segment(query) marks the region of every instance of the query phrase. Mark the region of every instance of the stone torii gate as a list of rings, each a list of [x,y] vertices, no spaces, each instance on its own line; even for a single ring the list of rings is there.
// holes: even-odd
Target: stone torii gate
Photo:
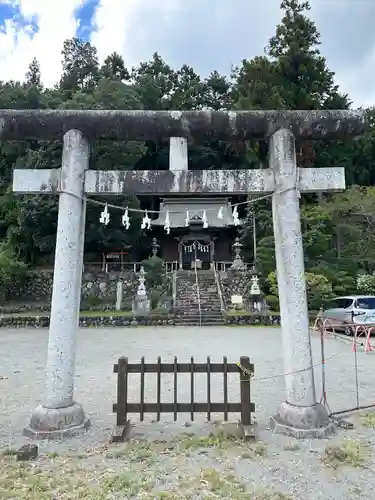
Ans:
[[[28,111],[0,110],[0,140],[40,139],[47,140],[63,139],[62,167],[58,170],[14,170],[13,190],[18,193],[59,194],[59,206],[55,263],[44,403],[34,410],[25,434],[38,438],[68,435],[88,426],[89,422],[81,405],[74,401],[75,340],[78,328],[85,220],[85,196],[97,194],[114,195],[122,193],[163,195],[172,193],[245,194],[273,193],[273,216],[286,386],[286,400],[280,405],[272,419],[275,430],[301,437],[321,436],[332,432],[333,426],[324,407],[317,403],[315,390],[304,274],[304,263],[300,219],[299,197],[301,192],[335,191],[345,189],[344,168],[312,168],[300,169],[296,167],[295,139],[335,139],[360,135],[366,128],[363,112],[343,111],[246,111],[242,112],[116,111]],[[169,171],[89,171],[89,141],[97,139],[122,140],[157,140],[170,138],[171,142],[171,165]],[[245,140],[259,138],[269,140],[270,166],[265,170],[233,170],[187,171],[187,139],[203,140],[212,137],[222,140]]]

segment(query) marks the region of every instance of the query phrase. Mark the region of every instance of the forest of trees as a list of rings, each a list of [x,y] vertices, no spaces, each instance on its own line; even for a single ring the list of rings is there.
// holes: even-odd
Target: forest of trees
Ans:
[[[215,71],[203,78],[187,65],[174,69],[156,52],[151,60],[131,69],[126,68],[126,61],[117,53],[109,54],[101,66],[98,61],[96,48],[89,43],[76,38],[65,40],[62,50],[62,73],[59,83],[53,88],[43,88],[38,60],[33,59],[23,82],[0,82],[0,108],[17,109],[205,109],[347,109],[351,107],[350,96],[343,94],[335,83],[333,74],[319,49],[320,37],[317,27],[309,17],[309,3],[296,0],[282,0],[282,18],[263,55],[239,62],[230,75],[222,75]],[[372,273],[375,268],[375,122],[375,108],[365,110],[372,125],[367,133],[356,141],[315,142],[307,141],[296,146],[299,166],[345,166],[348,189],[344,193],[320,197],[306,196],[302,199],[302,222],[307,272],[326,276],[336,290],[341,290],[346,282],[349,289],[358,270]],[[52,168],[61,166],[61,142],[25,141],[0,143],[0,285],[10,278],[11,274],[28,266],[39,265],[53,257],[57,219],[57,201],[56,197],[14,196],[11,187],[13,168]],[[93,145],[90,169],[168,169],[168,142],[116,143],[99,142]],[[213,140],[205,143],[189,144],[189,169],[220,168],[263,168],[267,166],[267,144],[263,142],[231,143]],[[127,233],[118,222],[105,228],[97,223],[100,207],[88,205],[86,231],[86,253],[98,253],[108,248],[120,248],[125,244],[137,246],[150,244],[150,236],[141,231],[139,224],[133,224]],[[241,230],[245,256],[249,261],[253,260],[251,210],[256,212],[258,242],[257,265],[264,276],[275,270],[271,210],[270,203],[263,201],[248,208],[249,223]],[[134,199],[128,201],[135,206],[140,202]]]

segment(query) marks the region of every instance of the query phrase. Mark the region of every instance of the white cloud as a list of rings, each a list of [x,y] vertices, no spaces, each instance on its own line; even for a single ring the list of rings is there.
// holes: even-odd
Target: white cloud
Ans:
[[[369,107],[375,105],[375,89],[373,83],[373,79],[375,64],[375,43],[372,50],[372,51],[368,53],[358,65],[358,66],[353,65],[346,70],[337,72],[335,80],[340,87],[340,90],[347,93],[353,102],[354,107]]]
[[[154,48],[153,31],[154,26],[147,21],[142,24],[142,13],[154,12],[153,22],[160,24],[163,23],[168,29],[168,24],[173,22],[173,16],[181,7],[183,0],[164,0],[156,3],[155,0],[101,0],[93,18],[93,23],[95,29],[90,38],[91,43],[97,48],[99,59],[102,62],[106,56],[116,51],[123,56],[126,64],[129,69],[140,62],[137,56],[137,45],[141,42],[147,43],[151,54],[158,49]],[[137,34],[136,39],[133,35],[135,31]]]
[[[0,0],[0,3],[18,6],[23,17],[31,23],[32,18],[36,18],[38,31],[33,37],[30,25],[20,29],[14,21],[10,20],[6,21],[4,32],[0,31],[0,80],[23,80],[31,60],[36,57],[40,63],[43,83],[47,86],[52,86],[58,81],[61,74],[61,50],[65,39],[75,36],[77,25],[74,13],[84,2],[84,0],[67,0],[56,2],[49,0],[14,0],[8,1]]]
[[[280,18],[280,0],[267,0],[267,6],[254,11],[253,2],[246,0],[218,0],[212,4],[198,0],[114,0],[100,0],[93,19],[90,41],[97,48],[100,62],[114,50],[122,55],[128,68],[138,65],[140,61],[149,60],[156,50],[171,65],[177,67],[187,62],[204,76],[214,68],[223,73],[229,73],[231,64],[238,64],[242,58],[249,58],[262,54],[264,45],[273,33]],[[75,11],[89,0],[0,0],[0,4],[16,5],[25,19],[31,23],[21,28],[12,20],[5,22],[5,33],[0,27],[0,80],[16,79],[22,80],[33,57],[37,58],[41,65],[43,83],[47,86],[54,86],[61,74],[61,51],[64,41],[76,35],[78,22],[75,18]],[[371,23],[375,13],[375,3],[367,0],[336,0],[334,10],[327,0],[314,0],[311,14],[322,34],[322,53],[327,56],[328,66],[336,72],[336,80],[342,91],[348,92],[356,105],[375,104],[375,92],[373,88],[373,70],[375,63],[375,39]],[[35,17],[39,30],[36,34],[32,34],[31,21]]]
[[[93,45],[97,48],[100,63],[111,53],[116,52],[123,54],[126,42],[127,34],[127,30],[131,22],[132,12],[137,9],[138,0],[101,0],[93,18],[93,24],[96,30],[92,34],[90,40]]]

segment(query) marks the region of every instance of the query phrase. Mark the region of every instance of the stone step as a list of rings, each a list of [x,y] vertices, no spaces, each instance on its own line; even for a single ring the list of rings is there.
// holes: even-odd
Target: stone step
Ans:
[[[175,326],[195,326],[199,327],[212,326],[220,326],[224,325],[224,322],[207,322],[199,324],[199,320],[198,322],[189,322],[183,321],[185,322],[179,322],[175,321]]]
[[[203,319],[202,317],[201,322],[199,318],[185,318],[181,317],[181,318],[174,320],[178,323],[191,323],[200,324],[198,323],[204,324],[208,322],[211,323],[224,324],[224,320],[222,319],[208,319],[210,318]]]
[[[211,305],[213,304],[201,304],[201,307],[199,308],[198,304],[192,304],[176,303],[174,308],[177,312],[178,311],[182,312],[186,310],[200,310],[203,312],[221,312],[221,308],[219,304]]]
[[[197,302],[176,301],[175,305],[175,309],[180,309],[195,308],[193,309],[199,308],[199,306]],[[205,302],[201,302],[200,306],[201,310],[216,310],[220,311],[221,307],[219,303]]]
[[[200,310],[197,308],[192,308],[188,309],[174,309],[174,311],[177,315],[182,316],[200,315]],[[210,315],[211,316],[219,317],[223,316],[221,310],[201,310],[201,315],[204,316]]]
[[[199,321],[199,314],[195,314],[193,315],[182,315],[177,318],[182,320],[182,319],[191,321],[194,320]],[[203,322],[203,320],[216,321],[221,321],[223,320],[222,316],[208,316],[210,315],[203,316],[203,314],[201,318]]]
[[[180,317],[199,317],[199,315],[200,315],[198,310],[190,310],[192,311],[187,311],[181,312],[177,315]],[[203,317],[222,318],[222,313],[218,311],[212,312],[208,311],[206,312],[202,312],[201,315]]]
[[[221,314],[221,308],[219,307],[210,307],[204,308],[206,307],[201,307],[200,311],[201,309],[202,314]]]
[[[179,315],[180,318],[192,318],[199,317],[199,312],[195,311],[190,311],[192,312],[187,312]],[[216,314],[205,313],[207,314],[201,314],[202,318],[221,318],[224,316],[220,313]]]

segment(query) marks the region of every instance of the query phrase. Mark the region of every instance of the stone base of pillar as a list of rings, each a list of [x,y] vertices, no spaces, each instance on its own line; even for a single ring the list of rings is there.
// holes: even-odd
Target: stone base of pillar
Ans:
[[[38,406],[33,412],[30,421],[30,425],[23,430],[23,434],[28,437],[34,439],[59,439],[71,436],[87,429],[90,425],[90,420],[86,417],[81,405],[75,403],[70,406],[56,409],[47,408],[43,406]]]
[[[294,406],[284,401],[279,407],[275,416],[271,417],[270,422],[271,427],[275,433],[284,434],[299,439],[324,438],[333,434],[336,429],[335,423],[330,419],[326,410],[323,405],[317,404],[313,406],[305,407]]]

